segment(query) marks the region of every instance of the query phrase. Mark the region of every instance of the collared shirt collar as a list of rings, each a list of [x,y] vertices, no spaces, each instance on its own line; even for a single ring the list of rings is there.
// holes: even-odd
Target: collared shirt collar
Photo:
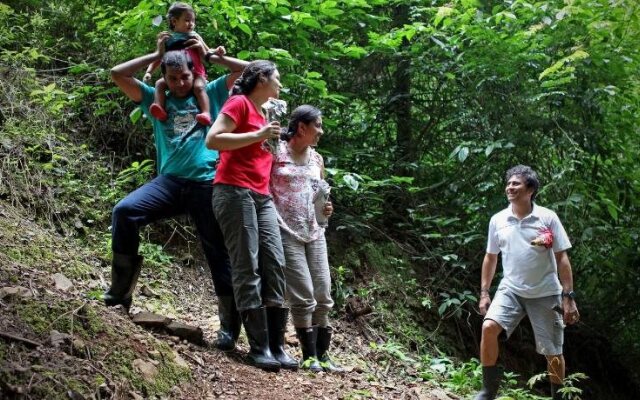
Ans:
[[[540,208],[536,206],[536,205],[533,201],[532,206],[532,211],[522,219],[522,221],[526,220],[530,218],[540,219],[541,215],[540,214]],[[518,219],[513,212],[511,203],[508,207],[509,213],[509,218],[513,218],[517,220],[519,220]]]

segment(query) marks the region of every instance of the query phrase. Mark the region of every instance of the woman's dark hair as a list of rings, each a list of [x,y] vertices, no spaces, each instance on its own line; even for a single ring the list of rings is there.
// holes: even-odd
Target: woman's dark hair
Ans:
[[[298,107],[292,112],[287,129],[282,131],[280,136],[281,140],[290,141],[293,136],[297,133],[298,127],[300,122],[307,124],[314,122],[322,115],[320,110],[314,106],[308,105],[303,105]]]
[[[248,64],[238,79],[234,83],[234,85],[231,91],[231,95],[243,94],[247,95],[251,93],[259,82],[263,80],[267,80],[277,69],[276,64],[270,61],[264,60],[257,60]]]
[[[526,187],[534,189],[530,200],[533,202],[537,194],[540,185],[537,173],[529,166],[522,165],[518,165],[511,168],[506,172],[505,177],[505,181],[509,182],[509,179],[515,175],[521,177],[524,181]]]
[[[188,4],[181,2],[176,2],[171,5],[168,10],[166,18],[169,26],[170,30],[173,31],[175,27],[172,22],[173,17],[177,19],[185,12],[189,11],[195,14],[194,9]]]
[[[160,65],[162,74],[164,76],[166,72],[167,67],[172,68],[182,68],[183,64],[187,66],[189,70],[193,71],[193,61],[190,55],[184,50],[167,51],[163,57]]]

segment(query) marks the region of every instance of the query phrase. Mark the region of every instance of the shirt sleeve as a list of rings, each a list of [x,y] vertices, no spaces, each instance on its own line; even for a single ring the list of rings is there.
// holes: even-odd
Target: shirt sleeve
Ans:
[[[550,224],[550,228],[554,236],[553,245],[553,252],[556,253],[567,250],[572,247],[571,243],[565,230],[557,215],[552,212]]]
[[[491,218],[489,225],[487,247],[486,252],[492,254],[500,254],[499,241],[497,234],[495,216]]]
[[[149,117],[149,109],[150,105],[154,102],[155,88],[152,87],[142,82],[138,81],[139,86],[142,94],[142,99],[139,104],[143,112]]]
[[[246,119],[247,111],[247,105],[243,96],[231,96],[226,102],[222,108],[220,112],[226,115],[234,121],[236,127],[240,125],[240,122]]]
[[[229,97],[229,90],[227,86],[227,80],[229,75],[223,75],[214,80],[209,82],[206,87],[206,92],[209,97],[210,101],[210,109],[211,113],[214,117],[218,115],[223,105]]]

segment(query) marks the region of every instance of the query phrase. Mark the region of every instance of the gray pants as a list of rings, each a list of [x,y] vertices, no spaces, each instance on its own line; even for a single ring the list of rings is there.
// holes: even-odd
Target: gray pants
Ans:
[[[504,286],[500,286],[495,294],[485,318],[492,320],[499,324],[505,331],[507,339],[511,335],[524,316],[528,315],[533,330],[536,343],[536,349],[538,353],[547,356],[562,354],[564,338],[564,323],[561,315],[553,310],[554,306],[561,306],[562,302],[560,295],[556,295],[539,298],[523,298],[513,293]]]
[[[284,302],[285,285],[284,266],[284,256],[275,206],[270,196],[258,194],[249,189],[223,184],[215,184],[213,192],[213,210],[222,231],[231,262],[231,275],[236,303],[239,312],[264,306],[282,307]]]
[[[303,328],[315,325],[325,327],[329,326],[328,315],[334,304],[330,294],[331,282],[328,259],[326,241],[324,236],[317,240],[307,243],[299,241],[285,231],[281,231],[282,239],[286,260],[285,272],[287,285],[287,297],[290,304],[293,323],[296,328]]]

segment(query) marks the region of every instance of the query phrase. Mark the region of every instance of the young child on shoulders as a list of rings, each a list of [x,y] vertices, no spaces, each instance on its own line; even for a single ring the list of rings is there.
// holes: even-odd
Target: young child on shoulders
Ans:
[[[209,99],[206,93],[206,71],[200,55],[197,51],[188,48],[187,41],[194,39],[200,41],[204,47],[205,53],[209,53],[210,49],[198,34],[194,30],[196,17],[193,8],[185,3],[178,2],[170,6],[166,17],[172,34],[165,44],[165,51],[179,50],[184,49],[189,53],[193,62],[194,83],[193,90],[201,112],[196,115],[197,122],[203,125],[211,125],[211,118],[209,104]],[[162,77],[156,81],[154,102],[149,109],[152,116],[160,121],[165,121],[168,117],[165,107],[167,85]],[[149,65],[144,76],[143,80],[146,84],[151,80],[152,74],[160,65],[160,60]],[[218,46],[212,53],[221,56],[226,53],[224,47]]]

